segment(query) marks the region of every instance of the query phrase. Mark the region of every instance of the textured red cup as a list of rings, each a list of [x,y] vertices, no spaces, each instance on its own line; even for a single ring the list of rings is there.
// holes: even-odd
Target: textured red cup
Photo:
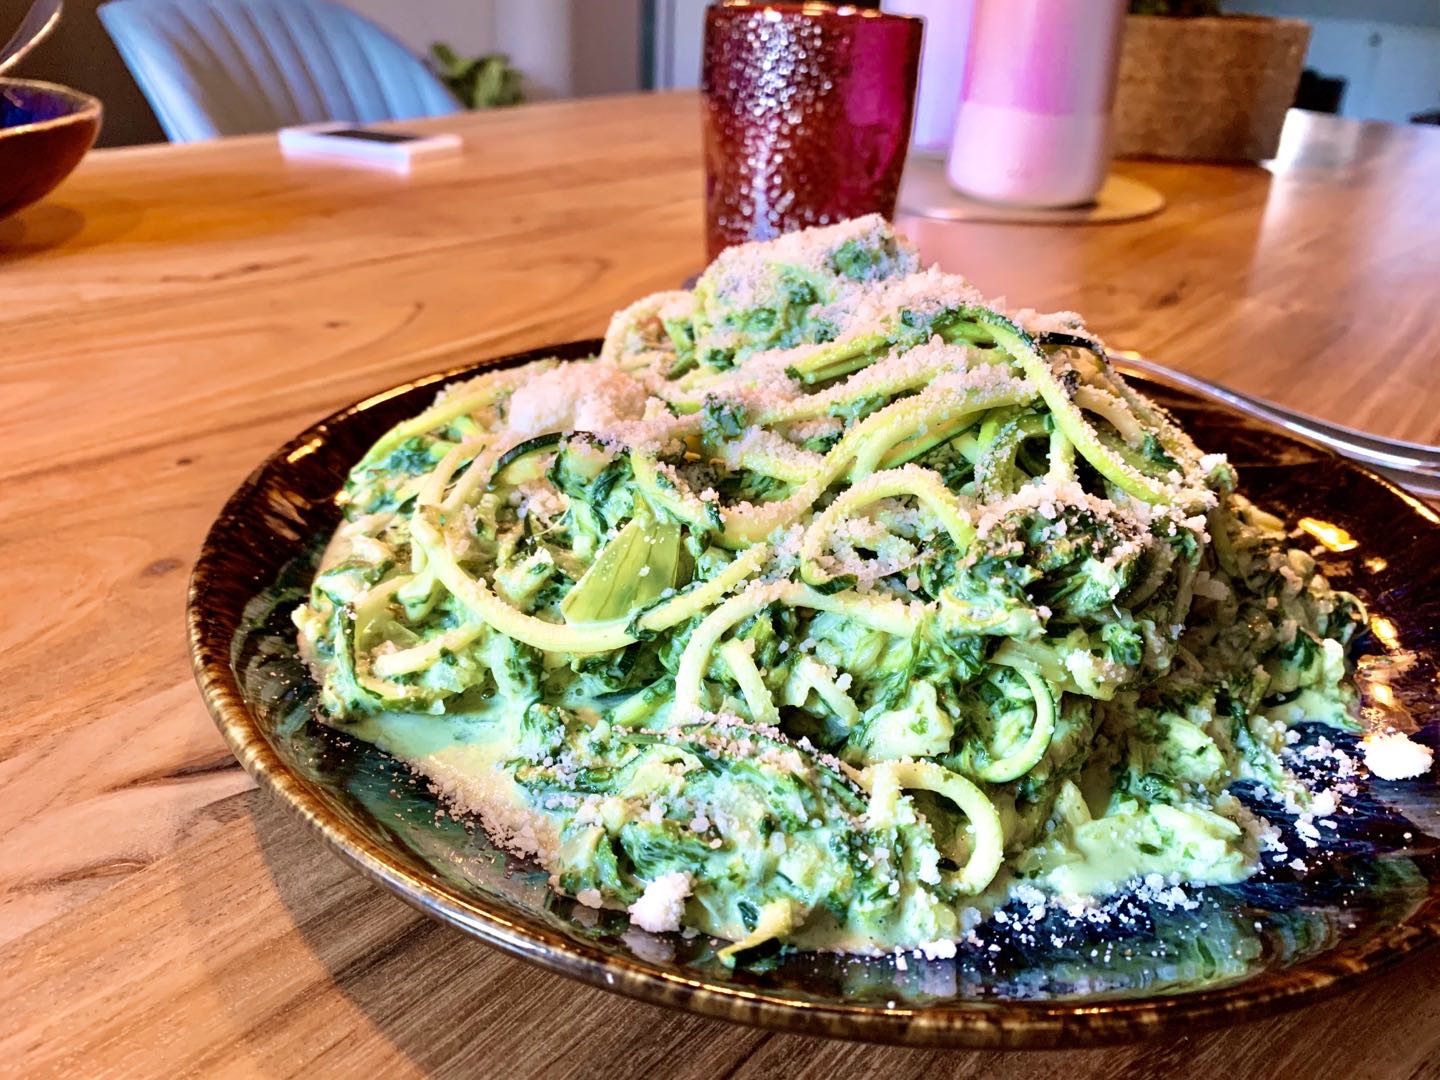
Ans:
[[[892,216],[909,142],[923,23],[920,19],[845,5],[731,2],[707,9],[702,75],[709,258],[731,245],[876,212]]]

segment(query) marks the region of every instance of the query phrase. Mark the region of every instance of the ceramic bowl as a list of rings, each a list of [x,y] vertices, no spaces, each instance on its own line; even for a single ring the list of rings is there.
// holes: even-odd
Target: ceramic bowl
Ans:
[[[4,218],[45,197],[71,173],[96,140],[101,124],[103,107],[96,97],[55,84],[25,79],[0,79],[0,218]]]

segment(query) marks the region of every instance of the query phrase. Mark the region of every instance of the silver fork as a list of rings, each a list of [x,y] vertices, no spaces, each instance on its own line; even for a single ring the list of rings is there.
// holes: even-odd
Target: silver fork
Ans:
[[[1269,422],[1363,464],[1413,493],[1430,498],[1440,497],[1440,447],[1379,436],[1312,417],[1266,400],[1230,389],[1205,379],[1163,366],[1130,351],[1110,350],[1106,352],[1112,364],[1122,375],[1135,374],[1162,384],[1186,390],[1207,399],[1223,403],[1244,414]]]

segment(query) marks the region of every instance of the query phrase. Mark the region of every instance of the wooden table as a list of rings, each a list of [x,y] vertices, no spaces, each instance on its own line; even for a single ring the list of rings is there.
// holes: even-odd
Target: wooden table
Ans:
[[[428,920],[348,871],[282,809],[255,792],[218,737],[191,680],[181,623],[186,577],[206,528],[229,492],[270,449],[331,409],[407,378],[473,357],[598,333],[611,309],[644,292],[673,286],[702,263],[697,102],[684,95],[549,105],[440,122],[465,133],[466,156],[409,178],[281,159],[268,138],[95,153],[55,197],[0,226],[0,385],[5,453],[0,456],[0,543],[7,589],[0,645],[0,1072],[176,1075],[413,1074],[564,1075],[1023,1076],[1432,1076],[1440,1060],[1440,968],[1422,959],[1348,996],[1285,1017],[1164,1044],[1045,1054],[935,1053],[854,1046],[737,1028],[620,999],[524,965]],[[1146,222],[1074,228],[917,224],[925,250],[1016,305],[1080,309],[1109,340],[1327,417],[1414,439],[1440,440],[1440,132],[1294,115],[1270,169],[1128,164],[1123,170],[1163,190],[1170,206]]]

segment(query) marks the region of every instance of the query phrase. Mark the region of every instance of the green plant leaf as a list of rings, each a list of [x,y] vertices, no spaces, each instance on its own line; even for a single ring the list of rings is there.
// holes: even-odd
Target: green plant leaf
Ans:
[[[436,42],[431,46],[432,68],[440,79],[462,104],[471,109],[486,109],[520,104],[523,100],[522,77],[520,72],[511,66],[507,54],[496,53],[467,58],[461,57],[446,42]]]

